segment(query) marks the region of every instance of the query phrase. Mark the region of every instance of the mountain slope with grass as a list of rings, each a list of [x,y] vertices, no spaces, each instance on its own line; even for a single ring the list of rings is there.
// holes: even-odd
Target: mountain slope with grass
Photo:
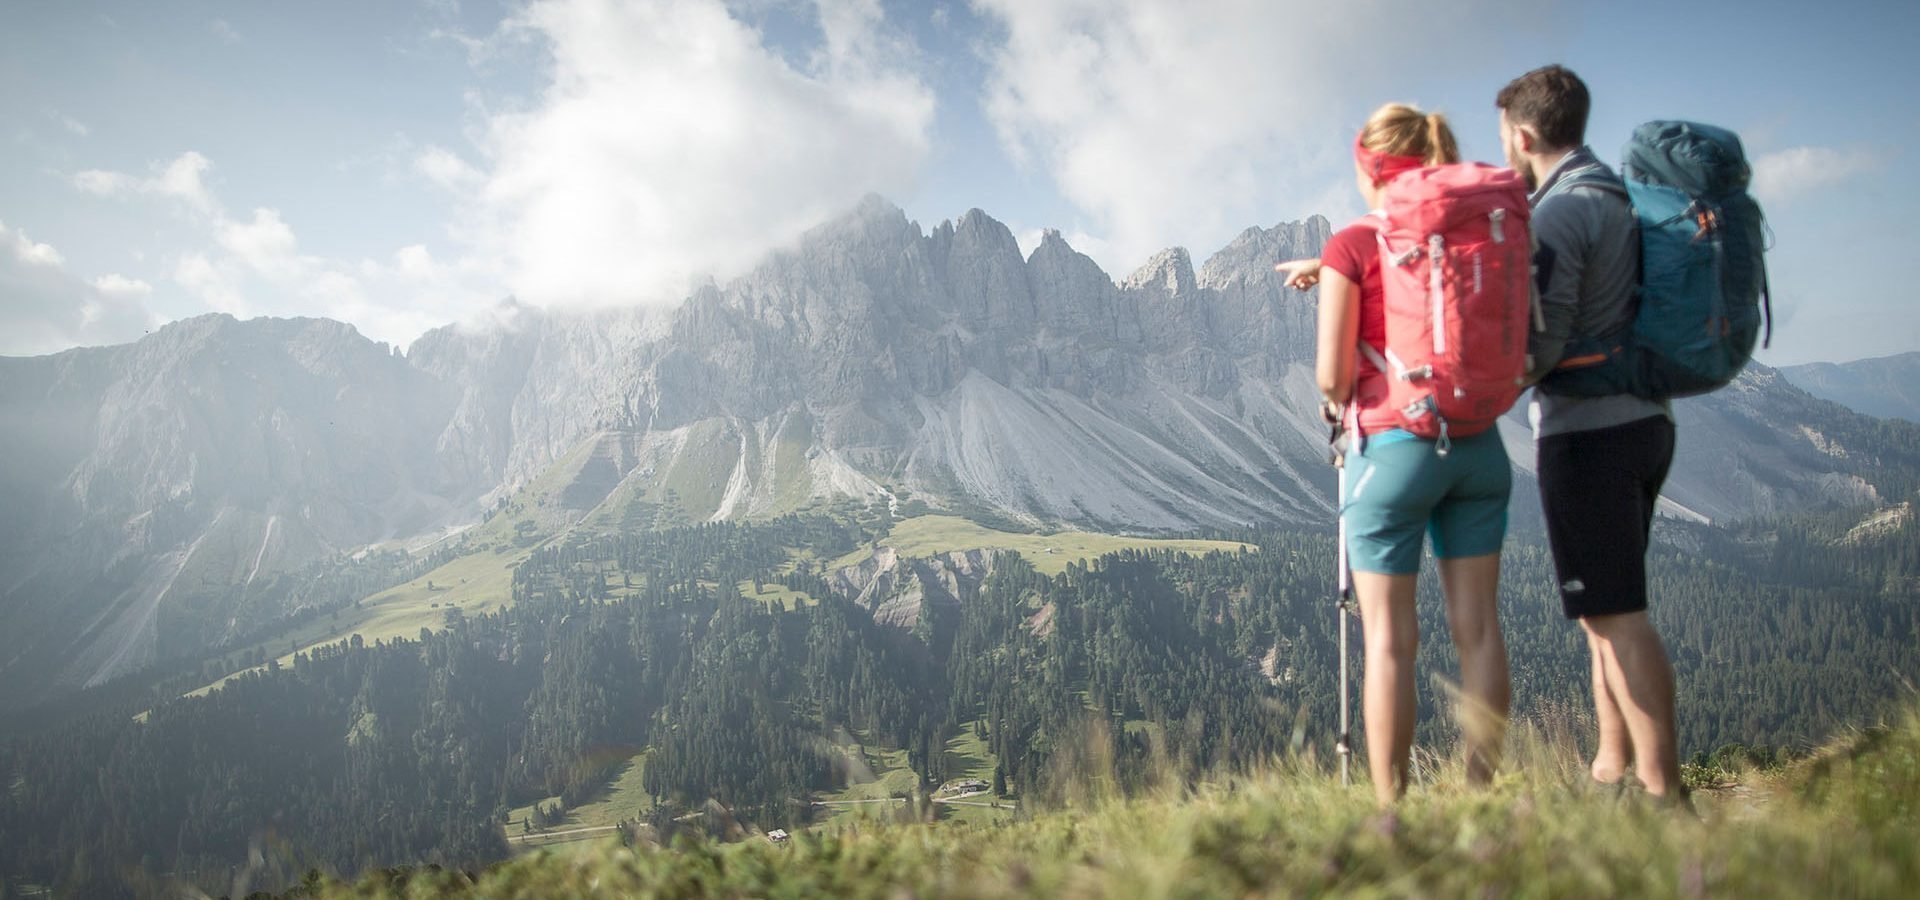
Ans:
[[[1451,767],[1433,772],[1394,813],[1380,814],[1361,785],[1343,788],[1333,775],[1307,761],[1280,762],[1260,773],[1191,785],[1167,784],[1132,800],[1086,792],[1072,809],[982,829],[894,823],[810,832],[778,845],[751,835],[740,846],[684,839],[668,849],[630,838],[567,856],[538,853],[477,873],[424,870],[387,871],[348,884],[319,878],[290,896],[399,898],[630,896],[1040,897],[1459,896],[1540,897],[1906,897],[1920,880],[1920,710],[1911,701],[1891,724],[1843,734],[1807,759],[1767,770],[1688,769],[1698,819],[1631,793],[1621,797],[1589,787],[1570,734],[1538,721],[1521,730],[1509,768],[1488,791],[1468,789]]]

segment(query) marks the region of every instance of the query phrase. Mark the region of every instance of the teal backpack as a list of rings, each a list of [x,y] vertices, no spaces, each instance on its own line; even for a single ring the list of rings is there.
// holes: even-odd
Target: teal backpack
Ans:
[[[1540,385],[1550,393],[1577,396],[1632,394],[1654,400],[1705,393],[1732,382],[1749,360],[1764,326],[1769,342],[1772,316],[1764,262],[1765,226],[1760,207],[1746,191],[1752,174],[1737,136],[1726,129],[1684,121],[1654,121],[1638,127],[1623,150],[1621,180],[1600,169],[1576,175],[1568,185],[1591,186],[1624,194],[1632,205],[1640,231],[1642,260],[1637,314],[1628,326],[1611,335],[1572,337],[1560,364]]]

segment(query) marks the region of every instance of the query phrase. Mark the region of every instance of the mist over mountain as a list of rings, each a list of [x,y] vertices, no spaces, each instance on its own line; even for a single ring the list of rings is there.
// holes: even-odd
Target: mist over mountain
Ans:
[[[1312,381],[1313,296],[1285,290],[1270,269],[1274,260],[1316,255],[1331,230],[1324,218],[1247,230],[1196,269],[1185,249],[1168,249],[1119,282],[1051,231],[1024,259],[1009,229],[978,210],[928,231],[874,196],[734,282],[702,288],[676,309],[559,313],[505,304],[489,326],[449,326],[424,335],[403,355],[334,321],[202,317],[175,323],[134,344],[0,362],[0,437],[12,451],[0,475],[0,671],[13,704],[211,646],[301,607],[277,576],[381,544],[419,547],[473,522],[536,478],[560,483],[553,524],[622,528],[773,516],[841,497],[942,509],[1000,522],[1138,533],[1331,523],[1333,486]],[[1786,510],[1872,504],[1910,488],[1920,467],[1914,425],[1882,422],[1815,399],[1758,365],[1730,389],[1678,404],[1681,446],[1667,494],[1671,514],[1715,523]],[[1515,465],[1532,466],[1524,428],[1507,424]]]
[[[1784,367],[1779,371],[1794,385],[1819,398],[1835,402],[1867,415],[1920,422],[1920,351],[1898,355],[1840,363],[1820,362]]]

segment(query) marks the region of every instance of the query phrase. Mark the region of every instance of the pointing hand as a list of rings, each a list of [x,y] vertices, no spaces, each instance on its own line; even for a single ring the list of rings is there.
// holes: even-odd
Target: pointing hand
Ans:
[[[1317,257],[1278,263],[1274,267],[1275,271],[1283,276],[1283,282],[1286,287],[1301,291],[1306,291],[1317,285],[1320,277],[1321,261]]]

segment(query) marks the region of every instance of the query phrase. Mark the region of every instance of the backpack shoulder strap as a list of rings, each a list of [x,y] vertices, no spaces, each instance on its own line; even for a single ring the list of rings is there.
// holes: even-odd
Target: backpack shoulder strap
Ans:
[[[1548,191],[1546,197],[1554,196],[1578,188],[1592,188],[1615,194],[1624,198],[1629,196],[1624,180],[1618,175],[1601,165],[1587,165],[1569,172],[1559,177]]]
[[[1632,318],[1610,333],[1598,335],[1585,335],[1576,330],[1569,334],[1562,360],[1539,384],[1547,393],[1555,393],[1555,377],[1570,370],[1613,361],[1622,351],[1626,337],[1633,330]],[[1552,186],[1541,200],[1579,188],[1589,188],[1618,196],[1631,207],[1633,202],[1623,178],[1603,165],[1592,164],[1564,173]]]

